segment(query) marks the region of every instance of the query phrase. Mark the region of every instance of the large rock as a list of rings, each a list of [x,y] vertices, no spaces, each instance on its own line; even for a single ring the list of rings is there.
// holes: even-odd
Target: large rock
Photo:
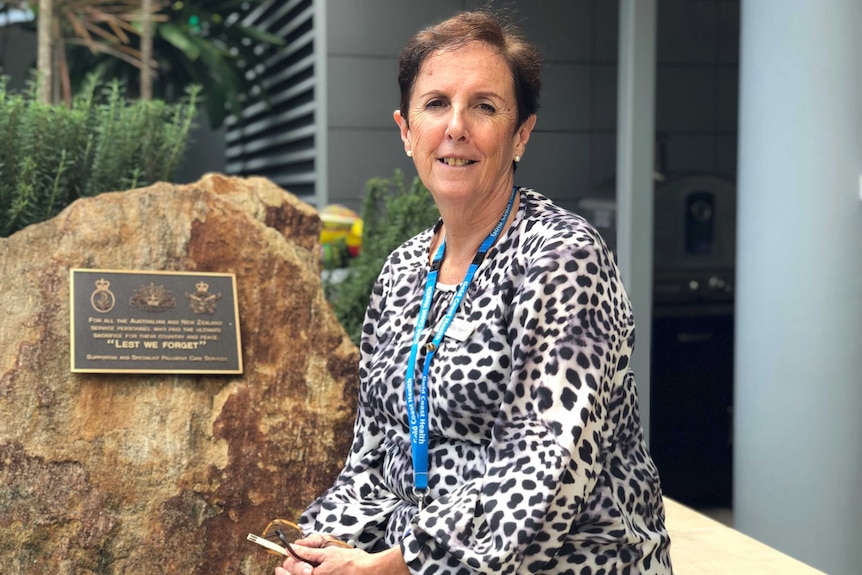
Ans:
[[[270,573],[279,560],[245,539],[248,532],[260,532],[271,517],[292,518],[333,480],[349,448],[357,385],[357,352],[328,308],[321,289],[317,252],[320,221],[313,209],[266,180],[208,175],[195,184],[179,186],[166,184],[79,200],[51,221],[29,227],[0,243],[0,573],[179,574]],[[235,273],[245,375],[184,375],[75,374],[70,372],[69,268],[116,270],[179,270]]]

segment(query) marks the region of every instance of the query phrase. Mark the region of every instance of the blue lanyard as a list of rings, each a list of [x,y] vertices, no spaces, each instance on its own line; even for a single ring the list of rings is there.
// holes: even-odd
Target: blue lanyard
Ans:
[[[419,405],[417,410],[415,395],[415,376],[417,356],[422,333],[427,320],[436,286],[438,273],[445,253],[445,236],[435,255],[428,275],[412,340],[405,381],[405,397],[410,428],[414,474],[414,491],[419,498],[421,511],[428,486],[429,459],[428,454],[428,381],[430,364],[465,295],[474,276],[488,251],[496,241],[510,214],[518,188],[514,187],[505,211],[499,222],[482,243],[455,295],[444,318],[430,343],[426,345],[427,354],[423,366],[420,382]]]

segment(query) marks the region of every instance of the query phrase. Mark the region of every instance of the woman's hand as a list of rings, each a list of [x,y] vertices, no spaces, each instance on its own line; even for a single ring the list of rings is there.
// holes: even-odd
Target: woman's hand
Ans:
[[[322,563],[322,559],[316,557],[312,557],[312,554],[323,548],[327,541],[320,534],[313,534],[307,537],[294,541],[291,546],[299,556],[317,564]],[[306,575],[311,573],[313,568],[312,564],[299,561],[289,554],[284,560],[281,566],[275,569],[275,575]]]
[[[334,546],[324,546],[327,542],[321,535],[313,534],[306,538],[296,541],[294,547],[299,555],[311,562],[319,563],[317,568],[308,563],[298,561],[292,557],[285,558],[282,566],[275,569],[275,575],[410,575],[399,547],[394,547],[379,553],[368,553],[359,549]]]

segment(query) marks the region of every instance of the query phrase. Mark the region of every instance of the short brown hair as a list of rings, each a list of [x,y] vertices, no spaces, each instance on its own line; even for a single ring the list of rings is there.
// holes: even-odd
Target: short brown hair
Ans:
[[[541,58],[535,46],[526,39],[520,28],[484,9],[462,13],[417,33],[402,50],[399,61],[400,112],[403,118],[408,121],[409,103],[420,67],[432,53],[442,50],[454,50],[473,42],[480,42],[498,50],[509,66],[513,78],[515,95],[518,109],[516,130],[532,115],[537,112],[541,80]]]

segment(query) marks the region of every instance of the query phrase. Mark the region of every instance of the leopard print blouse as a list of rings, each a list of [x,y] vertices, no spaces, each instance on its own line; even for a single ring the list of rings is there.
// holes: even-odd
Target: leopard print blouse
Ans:
[[[408,241],[390,255],[372,292],[361,345],[361,388],[352,448],[338,480],[303,513],[302,523],[305,530],[330,533],[372,552],[400,544],[410,572],[419,575],[527,574],[671,574],[669,546],[658,474],[646,448],[638,411],[637,393],[629,362],[634,342],[634,317],[612,255],[593,226],[532,190],[521,188],[517,216],[481,265],[455,317],[459,327],[445,337],[431,364],[429,387],[430,502],[420,513],[413,490],[411,447],[403,387],[413,331],[428,271],[428,251],[433,231],[429,229]],[[454,294],[455,286],[438,286],[427,325],[438,325]],[[421,371],[424,350],[416,365]]]

